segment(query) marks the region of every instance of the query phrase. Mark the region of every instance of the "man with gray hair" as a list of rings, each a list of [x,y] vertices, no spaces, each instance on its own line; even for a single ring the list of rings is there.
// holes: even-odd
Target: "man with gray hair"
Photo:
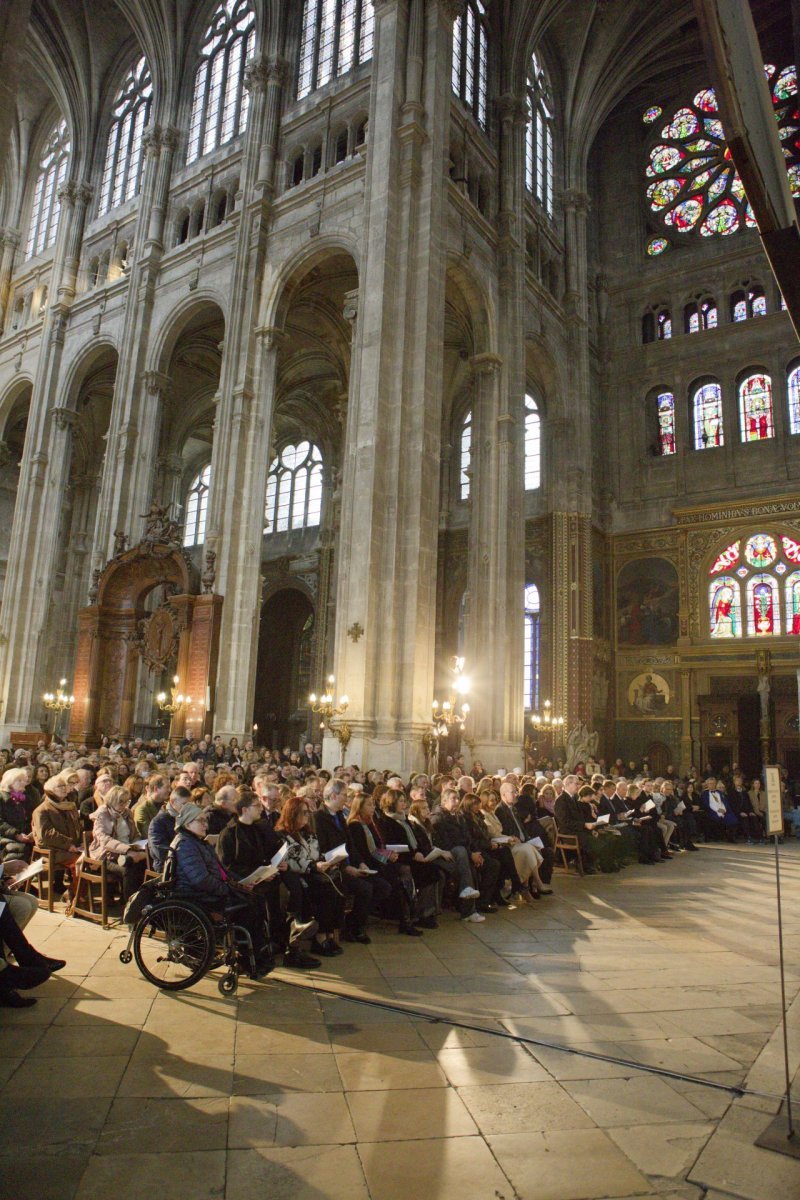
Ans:
[[[236,787],[231,784],[221,787],[215,796],[208,823],[208,833],[214,835],[221,833],[222,829],[227,825],[234,813],[237,794]]]

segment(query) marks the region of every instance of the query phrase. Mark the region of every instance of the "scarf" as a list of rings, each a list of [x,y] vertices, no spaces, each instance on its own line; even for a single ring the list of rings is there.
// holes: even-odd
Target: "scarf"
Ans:
[[[405,814],[401,815],[396,813],[392,816],[402,825],[409,840],[410,847],[412,852],[417,852],[418,846],[415,834],[411,828],[408,817]]]

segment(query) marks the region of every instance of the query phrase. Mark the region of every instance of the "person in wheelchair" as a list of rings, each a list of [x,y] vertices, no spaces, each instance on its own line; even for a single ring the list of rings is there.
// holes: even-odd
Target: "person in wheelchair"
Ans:
[[[182,807],[176,818],[176,835],[170,847],[173,866],[174,895],[184,897],[213,913],[225,913],[236,924],[246,928],[252,941],[257,976],[263,976],[273,969],[274,963],[265,925],[265,912],[259,901],[249,893],[253,890],[245,885],[234,883],[220,862],[214,850],[205,840],[208,827],[209,811],[189,802]]]

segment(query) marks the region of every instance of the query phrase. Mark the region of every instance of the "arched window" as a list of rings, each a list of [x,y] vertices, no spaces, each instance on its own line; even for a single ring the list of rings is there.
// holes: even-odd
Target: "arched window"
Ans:
[[[146,59],[142,57],[130,71],[114,100],[98,211],[101,215],[135,196],[139,191],[143,161],[142,152],[142,137],[150,118],[152,102],[152,80]]]
[[[747,631],[749,636],[761,636],[781,633],[780,610],[777,582],[771,574],[759,573],[751,577],[747,583]]]
[[[524,690],[524,708],[529,711],[538,708],[539,703],[540,679],[540,601],[538,589],[535,584],[528,584],[524,591],[524,670],[523,674]]]
[[[297,91],[298,100],[336,78],[345,75],[372,57],[374,33],[374,13],[372,0],[304,0]]]
[[[734,577],[722,576],[712,580],[709,586],[709,603],[710,631],[712,638],[723,638],[740,637],[742,632],[740,588],[739,583]]]
[[[455,19],[453,33],[452,89],[471,112],[481,127],[485,128],[487,121],[488,53],[488,27],[484,0],[467,0],[465,11]]]
[[[730,303],[731,320],[736,323],[758,316],[763,316],[767,315],[766,300],[763,288],[756,284],[746,284],[731,294]]]
[[[534,54],[531,59],[527,81],[528,103],[528,123],[526,133],[526,186],[549,216],[553,216],[554,164],[553,104],[548,80],[538,57]]]
[[[774,436],[772,389],[770,376],[762,373],[754,373],[742,380],[738,387],[741,441],[747,442],[766,439]]]
[[[660,456],[667,456],[676,454],[675,421],[675,409],[674,394],[670,392],[661,392],[656,397],[656,407]]]
[[[306,440],[294,445],[287,445],[273,461],[269,470],[265,511],[265,533],[281,532],[319,525],[321,518],[323,469],[321,453],[315,445]]]
[[[40,160],[33,201],[26,252],[26,257],[30,258],[51,247],[56,239],[60,209],[58,193],[66,178],[71,146],[66,122],[61,120],[53,130],[46,142]]]
[[[530,395],[526,395],[525,400],[525,490],[534,490],[540,487],[541,480],[541,422],[538,406],[534,398]]]
[[[789,405],[790,434],[800,434],[800,364],[789,371],[787,382]]]
[[[694,301],[684,307],[684,316],[685,332],[692,333],[713,329],[717,327],[718,319],[717,306],[713,299],[706,297],[699,301]]]
[[[786,625],[786,633],[790,635],[800,635],[800,571],[796,571],[786,578],[785,585]]]
[[[699,450],[707,448],[720,447],[724,444],[722,402],[722,393],[720,385],[713,381],[698,385],[693,394],[692,406],[695,448]]]
[[[645,313],[642,319],[642,339],[645,344],[651,343],[657,340],[669,340],[672,335],[672,325],[670,309],[659,305],[650,309]]]
[[[205,537],[209,490],[211,475],[211,465],[207,464],[192,481],[187,498],[184,530],[183,545],[187,547],[198,545],[204,543]]]
[[[459,442],[459,460],[460,466],[459,489],[459,499],[463,501],[469,498],[470,493],[471,473],[472,418],[471,410],[466,413],[462,424]]]
[[[222,0],[213,17],[202,44],[200,62],[196,71],[188,140],[187,163],[191,163],[238,136],[246,128],[249,96],[244,86],[244,72],[247,61],[252,57],[255,46],[255,18],[249,0]]]

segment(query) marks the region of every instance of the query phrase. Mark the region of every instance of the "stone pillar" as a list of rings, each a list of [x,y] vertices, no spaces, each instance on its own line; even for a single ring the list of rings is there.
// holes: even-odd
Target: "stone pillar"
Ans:
[[[11,228],[5,228],[0,233],[0,246],[2,246],[2,253],[0,257],[0,335],[4,328],[11,283],[15,258],[20,239],[19,231]]]
[[[411,22],[409,0],[379,0],[375,5],[376,38],[373,59],[359,290],[361,299],[353,343],[343,477],[336,608],[335,659],[336,691],[350,696],[348,720],[353,736],[346,756],[364,767],[381,764],[407,772],[424,764],[422,737],[429,724],[433,694],[445,270],[445,244],[439,233],[445,224],[452,40],[452,6],[434,0],[413,8],[415,20]],[[419,94],[406,93],[407,80],[421,79],[419,69],[409,69],[409,54],[424,63]],[[326,737],[324,762],[339,762],[339,744]]]
[[[31,5],[31,0],[6,0],[0,7],[0,161],[6,156],[11,132],[16,118],[16,108],[20,78],[23,66],[23,54],[27,37]]]
[[[681,737],[680,770],[681,774],[686,774],[693,763],[693,744],[691,723],[692,705],[693,672],[689,669],[682,669],[681,674]]]
[[[251,105],[243,157],[242,192],[254,198],[243,211],[238,231],[230,293],[232,298],[225,338],[226,345],[214,431],[206,547],[216,554],[218,588],[223,597],[221,644],[224,648],[217,675],[216,731],[227,737],[250,734],[260,619],[260,572],[269,442],[272,425],[280,330],[258,324],[259,284],[264,278],[276,142],[286,73],[281,59],[258,59],[249,65],[246,76]]]
[[[93,543],[93,568],[103,567],[113,551],[114,530],[125,530],[135,543],[143,531],[140,515],[147,510],[151,502],[160,426],[162,392],[170,385],[167,377],[147,369],[152,315],[163,247],[164,218],[167,206],[174,153],[178,143],[178,132],[173,127],[151,126],[145,133],[145,169],[133,242],[134,258],[131,267],[124,323]]]
[[[70,431],[77,414],[57,405],[65,333],[71,300],[74,295],[76,265],[91,188],[68,181],[60,191],[61,211],[51,273],[51,293],[55,298],[45,318],[36,370],[9,552],[3,606],[0,615],[0,742],[6,742],[11,731],[39,729],[40,703],[38,699],[46,681],[40,678],[44,658],[46,617],[54,583],[59,523],[53,515],[61,513],[70,458]]]

